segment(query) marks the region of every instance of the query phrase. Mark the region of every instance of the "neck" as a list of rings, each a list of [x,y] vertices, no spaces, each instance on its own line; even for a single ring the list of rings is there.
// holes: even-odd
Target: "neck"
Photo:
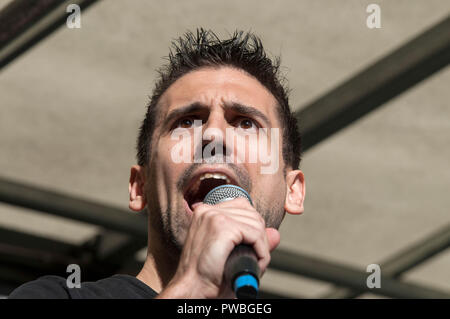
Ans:
[[[161,239],[162,238],[156,229],[152,229],[151,225],[149,225],[149,230],[147,256],[144,265],[140,272],[136,277],[154,290],[159,293],[165,288],[175,274],[178,263],[179,252],[174,252],[174,249],[167,248],[167,243],[163,243]]]

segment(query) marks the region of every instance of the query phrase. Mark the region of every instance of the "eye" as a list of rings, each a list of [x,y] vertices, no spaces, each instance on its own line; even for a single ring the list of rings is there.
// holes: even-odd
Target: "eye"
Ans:
[[[194,127],[196,125],[202,125],[202,120],[198,119],[197,119],[194,117],[183,117],[175,122],[173,128],[184,128],[186,129]]]
[[[252,119],[248,118],[242,118],[237,121],[237,127],[246,130],[255,130],[259,127],[258,126]]]
[[[193,124],[193,120],[190,118],[185,118],[181,119],[178,123],[178,127],[183,128],[190,128]]]

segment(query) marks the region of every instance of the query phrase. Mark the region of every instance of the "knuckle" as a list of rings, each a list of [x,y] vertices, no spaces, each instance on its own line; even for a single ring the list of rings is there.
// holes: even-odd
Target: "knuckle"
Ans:
[[[198,218],[202,216],[206,210],[205,209],[203,206],[199,206],[194,209],[193,210],[193,218]]]
[[[204,213],[204,212],[209,210],[209,206],[205,204],[202,204],[200,205],[195,208],[194,207],[193,213],[194,211],[194,217]]]
[[[210,220],[211,220],[215,213],[215,211],[210,209],[204,209],[201,214],[198,215],[199,220],[201,223],[208,222]]]
[[[221,228],[225,225],[227,224],[227,216],[223,214],[215,214],[213,215],[212,215],[210,220],[213,227]]]
[[[265,229],[266,223],[265,224],[265,219],[257,212],[254,213],[255,219],[258,223],[259,227],[259,229]]]
[[[258,220],[265,229],[266,222],[265,224],[265,220],[258,212]]]
[[[236,203],[237,203],[244,206],[251,206],[249,201],[245,198],[241,197],[239,197],[235,199]]]

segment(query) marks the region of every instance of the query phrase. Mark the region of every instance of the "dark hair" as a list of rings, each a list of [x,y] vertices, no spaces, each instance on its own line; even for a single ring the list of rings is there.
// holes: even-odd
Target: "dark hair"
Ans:
[[[137,143],[137,160],[139,165],[145,166],[150,159],[151,140],[155,126],[155,120],[158,114],[157,103],[165,91],[178,79],[191,71],[204,67],[212,67],[229,66],[244,70],[249,74],[254,77],[271,92],[279,104],[277,108],[279,119],[283,126],[283,145],[282,152],[285,163],[295,169],[299,166],[301,158],[301,138],[297,125],[296,119],[290,110],[288,100],[288,89],[283,85],[284,79],[279,75],[280,58],[275,58],[273,62],[267,55],[259,38],[255,34],[235,31],[231,38],[226,40],[221,40],[211,31],[197,29],[196,35],[188,31],[184,36],[172,42],[172,49],[169,54],[168,59],[169,63],[158,70],[159,77],[147,108],[146,116],[140,128]]]

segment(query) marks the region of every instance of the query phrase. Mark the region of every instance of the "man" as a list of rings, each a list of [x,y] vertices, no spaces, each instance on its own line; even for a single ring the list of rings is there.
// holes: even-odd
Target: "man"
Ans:
[[[273,61],[267,57],[260,40],[250,33],[235,32],[230,39],[221,41],[212,32],[199,29],[196,34],[188,33],[173,44],[173,50],[169,55],[169,64],[162,68],[139,133],[137,148],[138,165],[132,165],[129,184],[130,199],[129,208],[137,212],[146,208],[148,213],[148,253],[144,266],[137,276],[116,275],[96,282],[83,283],[81,288],[67,288],[65,278],[46,276],[21,286],[11,294],[10,298],[44,297],[61,298],[233,298],[234,294],[224,276],[224,266],[233,248],[240,243],[253,246],[262,275],[269,264],[271,251],[279,244],[280,236],[277,230],[286,212],[299,215],[304,211],[305,186],[304,175],[298,168],[300,161],[300,137],[295,119],[290,111],[286,89],[282,85],[279,73],[279,60]],[[237,198],[214,205],[203,204],[206,193],[215,187],[224,184],[234,184],[249,192],[253,205],[247,199]]]

